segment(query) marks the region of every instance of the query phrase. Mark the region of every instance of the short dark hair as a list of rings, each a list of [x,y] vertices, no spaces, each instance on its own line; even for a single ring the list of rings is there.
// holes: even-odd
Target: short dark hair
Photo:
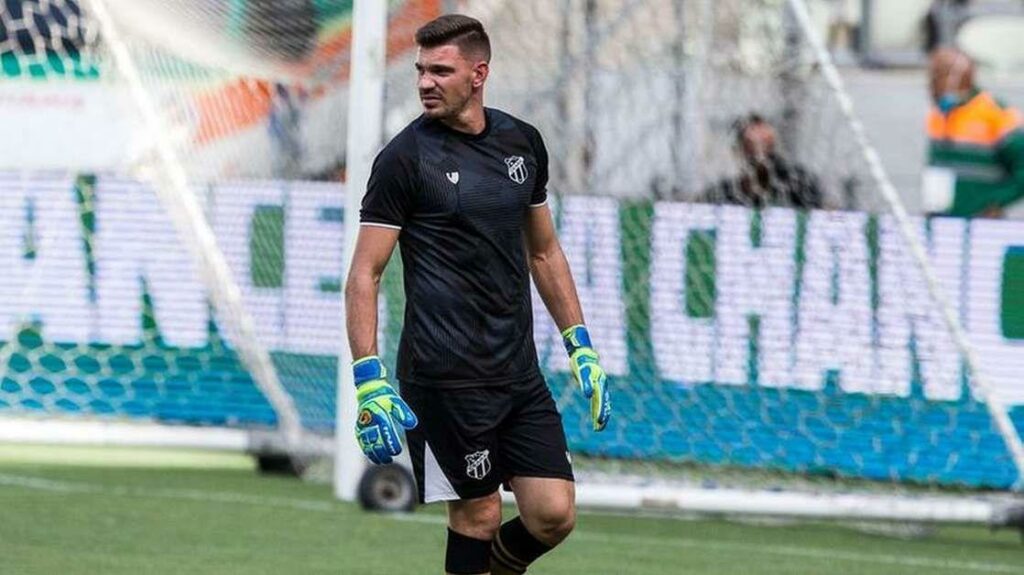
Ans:
[[[428,48],[451,44],[455,45],[465,54],[471,54],[489,62],[491,55],[491,50],[489,38],[481,22],[474,18],[459,14],[448,14],[439,17],[429,22],[418,29],[415,34],[415,40],[418,46]]]

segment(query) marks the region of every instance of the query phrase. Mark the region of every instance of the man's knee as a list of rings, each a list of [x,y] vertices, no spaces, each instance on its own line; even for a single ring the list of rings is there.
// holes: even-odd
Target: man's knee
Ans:
[[[496,492],[490,495],[477,499],[453,501],[448,503],[448,511],[449,525],[452,530],[475,539],[488,540],[493,539],[501,524],[501,499],[499,494]]]
[[[576,517],[575,503],[570,499],[565,499],[533,510],[528,514],[522,516],[523,522],[529,531],[540,541],[550,546],[555,546],[567,537],[575,527]]]

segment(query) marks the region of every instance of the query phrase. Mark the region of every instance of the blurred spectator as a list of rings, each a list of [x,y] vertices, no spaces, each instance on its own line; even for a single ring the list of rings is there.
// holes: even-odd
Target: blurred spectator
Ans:
[[[295,178],[301,176],[303,153],[303,148],[301,128],[302,116],[300,104],[302,94],[293,94],[289,87],[280,83],[273,83],[271,87],[270,100],[271,105],[268,120],[268,132],[274,151],[274,160],[273,173],[276,178]]]
[[[956,25],[962,16],[962,12],[969,4],[971,0],[934,0],[925,17],[923,24],[924,46],[925,52],[930,53],[937,48],[952,41]]]
[[[715,203],[730,203],[759,208],[770,206],[782,206],[809,209],[822,207],[823,199],[818,179],[802,166],[783,157],[776,147],[777,135],[774,126],[760,115],[753,113],[736,121],[733,126],[736,148],[740,158],[740,173],[737,177],[725,179],[705,190],[705,200]]]
[[[1024,195],[1024,125],[1020,112],[1002,103],[991,94],[975,86],[975,64],[964,52],[951,48],[940,48],[932,53],[930,64],[930,87],[933,104],[927,123],[929,142],[928,164],[922,189],[925,209],[930,213],[969,217],[1002,217],[1005,208],[1019,201]]]
[[[826,0],[828,11],[827,45],[834,58],[847,59],[853,50],[859,50],[859,30],[861,17],[861,6],[860,0]]]

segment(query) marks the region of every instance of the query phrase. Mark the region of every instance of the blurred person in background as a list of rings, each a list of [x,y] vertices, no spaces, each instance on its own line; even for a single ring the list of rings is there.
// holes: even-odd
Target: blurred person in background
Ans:
[[[704,193],[706,201],[714,203],[728,203],[760,208],[771,206],[779,206],[803,209],[823,208],[823,197],[817,177],[801,165],[782,156],[778,150],[776,129],[768,120],[756,113],[752,113],[737,120],[733,125],[735,145],[740,158],[740,174],[733,178],[727,178],[709,187]]]
[[[1024,194],[1024,121],[1019,111],[1004,104],[990,93],[979,88],[975,82],[975,64],[969,56],[954,48],[944,47],[933,51],[930,61],[930,90],[933,103],[927,119],[929,146],[927,165],[922,190],[925,210],[930,214],[966,217],[1003,217],[1007,209],[1024,207],[1020,201]]]
[[[962,17],[962,13],[970,6],[972,0],[934,0],[926,15],[922,24],[925,53],[930,53],[937,48],[950,41],[952,36],[955,32],[956,22]]]
[[[825,0],[828,11],[828,24],[826,36],[826,44],[834,59],[843,63],[853,63],[853,51],[859,49],[859,28],[862,17],[861,12],[861,0]]]

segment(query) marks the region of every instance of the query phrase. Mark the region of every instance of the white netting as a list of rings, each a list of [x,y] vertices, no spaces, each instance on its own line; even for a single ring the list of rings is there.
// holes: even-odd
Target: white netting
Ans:
[[[859,146],[805,34],[781,0],[658,0],[470,1],[405,0],[390,3],[385,129],[391,136],[418,114],[411,37],[414,29],[452,3],[485,21],[495,48],[486,101],[538,126],[550,149],[553,208],[589,322],[614,388],[615,421],[603,435],[590,433],[583,402],[571,385],[558,336],[538,299],[535,303],[539,357],[563,410],[572,449],[600,469],[648,475],[657,471],[704,479],[710,466],[764,485],[769,479],[733,470],[766,470],[889,481],[1007,487],[1018,476],[1000,435],[970,386],[959,354]],[[114,66],[110,41],[73,1],[6,2],[0,60],[9,79],[0,95],[31,113],[17,89],[77,98],[78,111],[55,103],[45,141],[33,136],[1,157],[8,171],[29,166],[94,172],[96,177],[10,172],[3,180],[4,280],[3,412],[105,416],[218,425],[274,426],[286,405],[268,398],[267,386],[283,388],[306,429],[332,432],[339,323],[343,187],[309,181],[343,174],[351,2],[324,0],[273,2],[106,0],[114,28],[163,127],[154,133],[137,113],[124,65]],[[1015,374],[1021,371],[1020,259],[1021,231],[1008,223],[914,220],[913,225],[956,312],[978,345],[982,368],[1001,399],[1014,407],[1024,402]],[[155,191],[169,185],[160,143],[175,154],[217,240],[255,331],[246,336],[243,318],[211,312],[206,304],[211,279],[196,264]],[[759,169],[743,161],[736,126],[753,113],[774,129],[779,161]],[[390,359],[401,327],[401,285],[393,269],[383,284],[381,348]],[[274,371],[266,381],[257,362],[265,351]]]
[[[605,435],[590,433],[585,405],[571,385],[556,331],[536,297],[536,331],[541,359],[560,401],[574,449],[596,457],[598,466],[646,475],[663,470],[688,475],[673,464],[712,464],[738,480],[741,468],[925,484],[1011,486],[1018,473],[996,426],[968,380],[962,359],[866,157],[806,33],[785,1],[599,1],[583,2],[468,2],[464,6],[488,25],[494,47],[488,102],[536,124],[548,143],[557,222],[592,332],[615,388],[616,421]],[[1021,277],[1008,273],[1000,254],[1024,233],[1012,224],[914,219],[910,223],[959,319],[977,341],[982,373],[1003,402],[1019,406],[1022,392],[1012,371],[1020,369],[1017,304],[1001,295],[1018,288]],[[739,126],[772,126],[777,158],[759,165],[745,159]],[[415,92],[390,88],[388,110],[404,109]],[[699,481],[707,477],[705,468],[687,473]],[[1024,412],[1015,410],[1018,429]]]
[[[4,153],[4,219],[9,222],[2,252],[14,271],[3,285],[5,291],[2,406],[7,414],[219,426],[294,430],[293,423],[318,434],[333,433],[337,352],[343,332],[340,319],[344,120],[352,4],[344,1],[290,2],[68,2],[6,2],[0,56],[9,81],[2,90],[16,122],[54,129]],[[28,173],[13,170],[25,165],[50,170]],[[314,448],[306,441],[288,448]]]

